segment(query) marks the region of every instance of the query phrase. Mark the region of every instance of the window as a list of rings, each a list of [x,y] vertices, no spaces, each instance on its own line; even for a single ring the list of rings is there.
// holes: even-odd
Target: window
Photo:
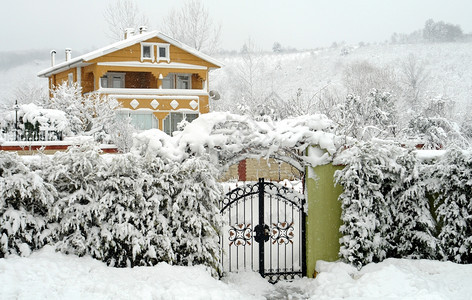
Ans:
[[[173,89],[174,87],[174,75],[172,74],[168,74],[167,76],[162,79],[162,88],[165,89]]]
[[[151,46],[143,46],[143,58],[151,58],[149,59],[153,58],[151,56]]]
[[[148,43],[144,43],[142,44],[141,45],[141,60],[154,60],[153,49],[153,44]]]
[[[191,83],[190,76],[188,75],[178,75],[177,78],[177,89],[190,89],[190,81]]]
[[[168,134],[168,135],[172,135],[173,132],[179,130],[178,128],[178,124],[184,120],[188,121],[186,122],[191,122],[197,118],[199,114],[197,113],[189,113],[171,112],[164,120],[164,132]]]
[[[103,88],[124,88],[125,86],[125,74],[123,73],[117,73],[107,72],[102,78],[101,76],[100,85]]]
[[[147,130],[153,128],[158,128],[158,121],[155,117],[151,112],[141,111],[121,111],[116,114],[119,121],[126,121],[126,118],[129,118],[130,124],[139,130]]]
[[[159,55],[160,59],[161,57],[165,58],[167,57],[166,52],[166,48],[164,47],[159,47]]]
[[[169,53],[169,44],[157,44],[158,52],[158,56],[156,60],[158,61],[163,60],[167,60],[169,63],[170,58]]]
[[[191,89],[191,75],[187,74],[173,74],[171,73],[162,79],[162,88],[165,89],[175,89],[173,88],[182,89]]]

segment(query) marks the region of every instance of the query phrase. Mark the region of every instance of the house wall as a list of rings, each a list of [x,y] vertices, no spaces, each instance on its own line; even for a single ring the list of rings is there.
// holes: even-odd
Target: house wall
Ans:
[[[87,72],[86,74],[83,70],[82,73],[82,82],[81,80],[82,92],[84,93],[88,93],[93,91],[94,89],[94,76],[92,72]],[[82,70],[84,69],[86,68],[82,68]]]
[[[77,80],[77,75],[76,68],[73,68],[59,73],[54,75],[53,74],[54,78],[55,86],[61,85],[63,82],[67,82],[68,80],[68,75],[69,73],[73,73],[74,82],[78,81]]]

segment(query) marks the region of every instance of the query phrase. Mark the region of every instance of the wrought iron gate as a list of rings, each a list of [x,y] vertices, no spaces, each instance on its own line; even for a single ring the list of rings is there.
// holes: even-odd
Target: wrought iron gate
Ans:
[[[274,183],[266,182],[260,178],[258,183],[248,184],[230,191],[221,203],[221,210],[225,223],[221,237],[222,263],[224,272],[230,272],[248,270],[258,271],[264,277],[268,278],[270,282],[275,282],[281,279],[291,279],[302,276],[306,273],[305,244],[305,231],[304,196],[290,188]]]

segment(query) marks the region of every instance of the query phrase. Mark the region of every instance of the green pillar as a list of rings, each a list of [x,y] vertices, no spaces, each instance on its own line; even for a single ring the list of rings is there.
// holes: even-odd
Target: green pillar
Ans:
[[[342,187],[334,184],[334,171],[344,168],[341,166],[334,166],[331,164],[316,166],[315,168],[309,167],[306,173],[306,186],[308,209],[308,213],[306,219],[306,249],[307,277],[313,277],[317,260],[332,261],[338,260],[338,255],[340,246],[339,241],[340,236],[339,229],[341,225],[341,203],[337,200],[342,191]]]

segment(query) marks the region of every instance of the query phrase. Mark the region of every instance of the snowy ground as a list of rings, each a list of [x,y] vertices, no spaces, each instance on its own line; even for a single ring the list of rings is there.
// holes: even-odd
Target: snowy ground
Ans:
[[[290,283],[285,282],[274,285],[269,284],[256,273],[249,272],[230,275],[221,281],[212,278],[203,267],[175,267],[163,263],[153,267],[141,267],[129,269],[120,269],[107,267],[102,263],[87,257],[83,258],[55,253],[52,247],[46,247],[26,258],[14,256],[0,260],[0,299],[193,299],[373,299],[472,299],[472,265],[462,265],[446,262],[389,259],[381,263],[368,265],[360,271],[341,263],[320,263],[317,267],[320,272],[316,279],[300,279]]]

